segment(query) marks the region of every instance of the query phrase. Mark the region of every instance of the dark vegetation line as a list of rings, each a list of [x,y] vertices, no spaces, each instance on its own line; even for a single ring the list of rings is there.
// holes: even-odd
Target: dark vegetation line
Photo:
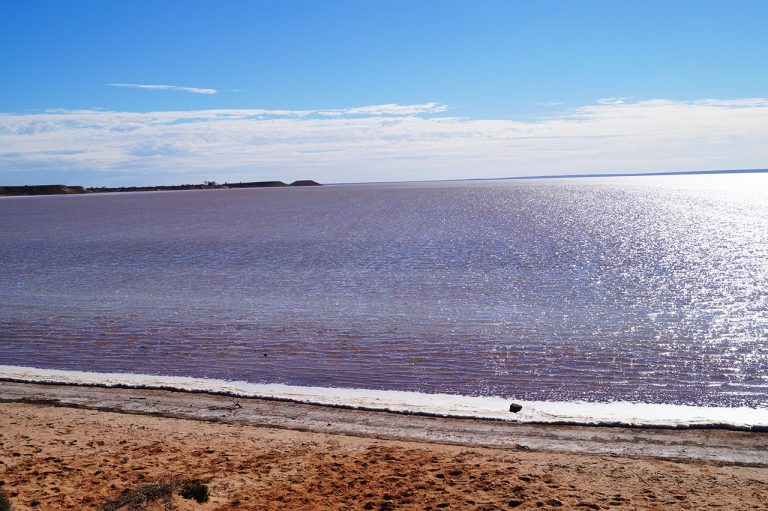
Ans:
[[[0,186],[0,195],[13,196],[70,194],[100,193],[121,192],[156,191],[192,190],[213,189],[244,188],[263,188],[286,187],[317,186],[322,186],[313,180],[299,180],[289,184],[279,181],[243,182],[218,184],[212,181],[207,181],[202,184],[191,184],[160,186],[122,187],[93,187],[71,186],[59,184],[47,185]]]

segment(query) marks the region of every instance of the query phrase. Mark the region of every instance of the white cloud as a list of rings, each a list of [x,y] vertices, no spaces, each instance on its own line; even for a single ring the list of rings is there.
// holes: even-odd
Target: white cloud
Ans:
[[[338,111],[340,113],[351,115],[410,115],[434,113],[440,113],[448,110],[448,106],[430,102],[430,103],[410,105],[390,104],[351,108]]]
[[[168,85],[135,84],[120,83],[105,84],[114,87],[143,89],[156,90],[162,90],[179,91],[200,94],[210,95],[218,93],[218,90],[209,88],[201,88],[180,86]]]
[[[286,110],[246,109],[150,112],[146,113],[100,111],[52,111],[33,114],[0,114],[0,181],[26,182],[25,176],[50,170],[67,182],[67,173],[93,176],[92,182],[109,183],[114,175],[135,183],[186,182],[203,179],[238,180],[314,178],[325,182],[490,177],[579,173],[611,173],[768,167],[768,99],[757,98],[721,100],[709,99],[697,101],[645,100],[601,101],[530,121],[446,117],[447,106],[434,103],[415,105],[383,105],[331,110]]]

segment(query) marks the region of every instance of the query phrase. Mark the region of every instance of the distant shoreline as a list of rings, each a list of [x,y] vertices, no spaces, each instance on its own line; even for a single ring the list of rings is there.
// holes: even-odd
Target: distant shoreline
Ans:
[[[768,173],[768,169],[736,169],[734,170],[710,170],[688,171],[650,172],[618,173],[567,174],[547,175],[514,176],[500,177],[488,177],[424,180],[400,181],[379,181],[357,182],[348,182],[330,183],[330,185],[361,185],[384,184],[427,183],[454,182],[493,181],[502,181],[560,179],[600,178],[611,177],[648,177],[669,176],[702,175],[743,174],[751,174]]]
[[[625,173],[608,173],[602,174],[598,173],[586,174],[564,174],[544,176],[525,176],[513,177],[491,178],[480,178],[471,180],[517,180],[540,179],[557,179],[580,178],[620,177],[642,177],[665,176],[694,175],[740,174],[759,173],[768,173],[768,169],[739,169],[735,170],[712,170],[690,171],[649,172]],[[465,181],[468,179],[457,179],[456,181]]]
[[[74,194],[131,192],[197,190],[243,188],[263,188],[284,187],[325,186],[313,180],[298,180],[289,184],[281,181],[270,181],[227,183],[221,184],[214,183],[171,185],[115,187],[86,187],[57,184],[49,185],[26,185],[0,186],[0,196],[20,196]],[[358,185],[444,182],[493,181],[535,180],[542,179],[568,179],[622,177],[645,177],[736,174],[751,174],[768,173],[768,169],[735,169],[733,170],[708,170],[686,171],[617,173],[564,174],[517,176],[482,178],[468,178],[402,181],[338,182],[330,185]]]
[[[25,196],[102,193],[159,191],[198,190],[215,189],[246,188],[273,188],[290,187],[323,186],[313,180],[298,180],[289,184],[279,181],[243,182],[218,184],[214,182],[206,182],[202,184],[165,185],[153,186],[111,187],[90,187],[63,185],[62,184],[40,185],[0,186],[0,196]]]

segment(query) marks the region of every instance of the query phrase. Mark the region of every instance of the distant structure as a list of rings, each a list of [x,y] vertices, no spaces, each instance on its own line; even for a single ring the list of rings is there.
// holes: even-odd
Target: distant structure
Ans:
[[[53,184],[51,185],[35,185],[13,186],[0,186],[0,195],[11,196],[51,195],[58,194],[82,194],[87,192],[83,186],[70,186],[59,184]]]

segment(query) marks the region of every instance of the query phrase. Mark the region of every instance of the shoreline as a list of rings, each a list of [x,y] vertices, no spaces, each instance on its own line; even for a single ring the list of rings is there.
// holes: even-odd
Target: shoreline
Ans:
[[[534,420],[517,420],[513,414],[508,418],[473,416],[412,410],[401,410],[333,403],[321,403],[286,397],[254,395],[248,395],[234,392],[197,389],[187,389],[169,386],[92,383],[84,383],[49,381],[39,381],[0,377],[0,388],[4,382],[25,385],[40,385],[44,386],[147,391],[159,391],[184,394],[201,394],[225,398],[270,401],[281,403],[316,406],[333,409],[380,413],[388,413],[407,416],[427,417],[439,419],[459,419],[489,421],[537,426],[589,427],[600,428],[615,428],[645,430],[716,430],[756,433],[768,433],[768,425],[749,425],[741,426],[725,423],[685,424],[638,424],[615,421],[609,422],[592,422],[561,420],[538,421]],[[0,393],[0,403],[2,398]]]
[[[475,447],[533,450],[551,452],[647,457],[683,461],[701,461],[768,468],[768,435],[762,432],[739,431],[708,428],[662,428],[529,423],[477,418],[449,417],[322,405],[283,400],[172,390],[0,381],[0,402],[125,414],[218,423],[234,423],[262,427],[339,435]]]
[[[342,409],[303,404],[170,391],[41,385],[1,382],[0,387],[0,488],[9,498],[15,511],[50,510],[100,510],[127,492],[174,477],[201,479],[210,489],[211,500],[203,505],[174,496],[172,503],[180,511],[287,510],[443,510],[497,511],[508,509],[658,510],[663,509],[762,509],[768,497],[768,434],[719,430],[653,430],[522,424],[474,419],[453,419]]]
[[[98,388],[161,390],[191,393],[204,393],[235,398],[253,398],[289,403],[310,404],[351,410],[395,412],[405,415],[446,418],[473,418],[511,423],[641,429],[705,429],[756,432],[768,432],[768,408],[701,407],[697,406],[624,402],[600,403],[577,401],[563,402],[530,401],[494,396],[468,396],[449,394],[434,394],[406,391],[302,386],[279,384],[260,384],[241,381],[131,373],[103,373],[18,366],[0,365],[0,381],[52,385],[88,386]],[[522,405],[522,409],[516,413],[510,412],[511,403]]]

